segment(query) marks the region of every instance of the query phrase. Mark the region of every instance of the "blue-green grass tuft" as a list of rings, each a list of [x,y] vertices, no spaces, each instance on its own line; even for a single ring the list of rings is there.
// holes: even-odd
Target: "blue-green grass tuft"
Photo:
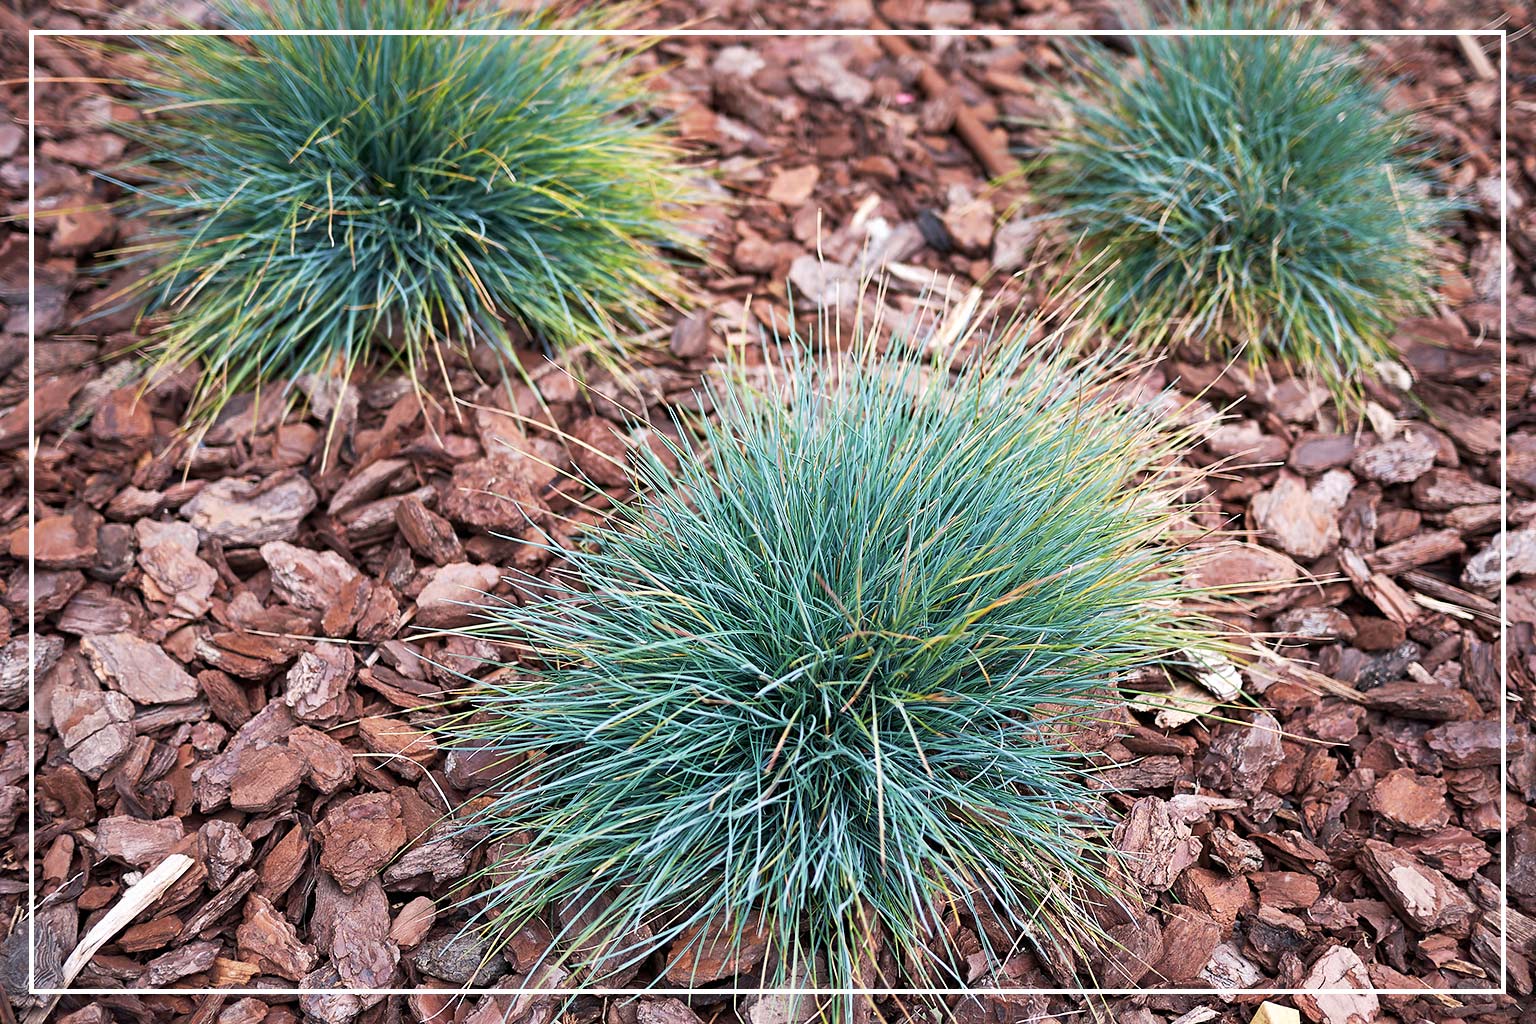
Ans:
[[[1188,342],[1209,355],[1229,355],[1241,347],[1251,367],[1278,366],[1322,382],[1347,406],[1358,404],[1364,380],[1392,353],[1388,342],[1397,317],[1435,302],[1437,227],[1454,204],[1437,191],[1423,141],[1408,116],[1388,112],[1383,89],[1371,82],[1360,60],[1333,40],[1317,36],[1168,35],[1132,38],[1134,66],[1096,46],[1074,49],[1080,80],[1067,99],[1070,120],[1051,142],[1038,187],[1058,203],[1091,273],[1100,276],[1100,313],[1109,327],[1145,347]],[[1309,26],[1291,7],[1264,7],[1244,0],[1215,0],[1189,17],[1186,27],[1207,31],[1301,29]]]
[[[676,256],[696,248],[687,226],[698,201],[668,130],[642,113],[647,79],[630,74],[622,51],[597,37],[509,36],[185,36],[148,38],[141,46],[148,70],[136,84],[143,118],[122,126],[142,154],[120,175],[146,234],[116,258],[152,269],[115,302],[140,303],[165,322],[155,333],[157,358],[169,366],[202,363],[190,419],[206,419],[235,393],[310,372],[347,372],[368,361],[404,365],[416,379],[443,374],[442,350],[488,342],[507,352],[516,336],[531,335],[552,351],[612,354],[657,318],[657,304],[681,297]],[[471,30],[603,27],[608,22],[588,15],[562,23],[549,14],[509,16],[489,4],[423,0],[221,0],[221,25],[234,29]]]
[[[1119,899],[1092,768],[1064,737],[1111,706],[1128,675],[1210,643],[1202,625],[1180,611],[1186,551],[1167,538],[1181,479],[1172,455],[1184,440],[1157,408],[1127,397],[1128,364],[1053,345],[1030,323],[965,333],[974,356],[914,357],[945,334],[925,323],[883,349],[871,329],[856,330],[851,356],[822,365],[810,356],[829,328],[772,347],[762,387],[715,389],[716,419],[671,449],[675,473],[650,451],[638,452],[636,503],[620,505],[568,551],[556,580],[514,577],[515,599],[487,606],[474,634],[502,641],[511,663],[466,688],[436,727],[440,740],[506,772],[461,821],[491,849],[490,864],[458,892],[478,925],[503,938],[534,919],[556,921],[549,960],[582,984],[612,984],[659,950],[667,964],[687,963],[690,944],[737,946],[759,914],[770,946],[761,984],[825,989],[964,986],[967,964],[952,935],[956,918],[990,923],[978,929],[989,973],[1021,949],[1070,963],[1105,941],[1094,913]],[[843,1020],[855,997],[831,999],[823,1017]]]

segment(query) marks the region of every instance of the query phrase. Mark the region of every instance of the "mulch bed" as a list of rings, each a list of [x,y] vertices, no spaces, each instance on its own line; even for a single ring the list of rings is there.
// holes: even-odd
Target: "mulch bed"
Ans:
[[[238,401],[196,449],[175,433],[190,377],[167,377],[139,402],[125,362],[106,358],[131,338],[129,317],[79,322],[111,277],[89,273],[90,255],[133,231],[97,204],[113,192],[91,176],[121,151],[103,125],[121,113],[90,54],[42,43],[38,112],[38,208],[38,222],[36,578],[29,594],[26,549],[26,234],[19,218],[0,236],[0,451],[0,743],[0,921],[9,926],[0,979],[18,1013],[26,1011],[27,599],[37,602],[36,660],[38,968],[46,977],[137,874],[179,852],[193,868],[88,963],[76,986],[421,987],[409,998],[121,996],[62,999],[56,1019],[220,1022],[548,1021],[556,997],[451,998],[432,989],[524,982],[537,935],[489,961],[434,900],[478,860],[438,820],[476,787],[474,769],[411,728],[435,693],[492,651],[479,643],[413,637],[464,621],[463,588],[498,588],[501,567],[541,570],[527,516],[567,535],[589,496],[542,464],[573,467],[622,489],[609,464],[511,416],[545,417],[526,383],[496,384],[490,359],[455,366],[455,390],[478,403],[461,416],[420,405],[399,376],[371,375],[345,390],[311,381],[307,413]],[[1077,1012],[1141,1024],[1249,1019],[1266,988],[1480,988],[1499,984],[1500,662],[1497,627],[1500,429],[1508,428],[1510,494],[1508,892],[1510,996],[1282,997],[1315,1022],[1516,1019],[1532,1003],[1536,929],[1536,755],[1528,709],[1536,698],[1536,242],[1535,66],[1530,47],[1512,46],[1508,423],[1499,421],[1497,90],[1453,39],[1399,38],[1370,44],[1399,77],[1398,98],[1419,109],[1469,207],[1455,225],[1438,316],[1404,323],[1396,340],[1423,407],[1375,392],[1388,417],[1343,431],[1316,389],[1171,357],[1153,375],[1192,396],[1202,439],[1191,462],[1238,458],[1198,495],[1197,522],[1238,534],[1203,570],[1205,583],[1269,583],[1230,616],[1271,652],[1243,670],[1253,728],[1126,710],[1122,730],[1103,738],[1120,828],[1145,905],[1108,921],[1125,954],[1092,966],[1103,984],[1150,991],[1097,1002],[1039,995],[952,1000],[957,1019],[1002,1022]],[[615,456],[647,438],[625,416],[644,413],[662,431],[730,346],[751,346],[771,316],[831,295],[872,261],[889,272],[896,309],[917,310],[937,270],[954,297],[1032,266],[1041,229],[1003,212],[1031,208],[1023,185],[994,190],[955,128],[957,107],[1012,131],[993,144],[1037,145],[1061,62],[1044,40],[944,39],[917,43],[954,93],[928,97],[914,62],[895,59],[874,39],[671,39],[655,49],[660,98],[730,201],[707,226],[715,265],[693,272],[699,308],[646,352],[634,395],[596,374],[586,394],[531,352],[526,360],[558,429]],[[1113,27],[1108,6],[898,1],[879,5],[889,24],[923,27]],[[578,999],[568,1019],[616,1022],[786,1021],[780,1002],[702,993],[690,1001]],[[664,3],[647,15],[656,23],[805,28],[867,25],[866,1],[815,6]],[[25,84],[0,84],[13,123],[0,124],[0,186],[10,214],[26,210]],[[1346,25],[1470,25],[1462,11],[1351,4],[1338,20]],[[1064,967],[1021,955],[975,984],[1002,987],[1078,985]],[[79,0],[32,13],[37,25],[93,28],[143,18]],[[937,1020],[934,1009],[892,998],[876,1007],[887,1019]],[[1525,27],[1530,9],[1512,4],[1477,21]],[[1233,996],[1157,994],[1168,986],[1254,991]],[[8,35],[7,68],[25,60]]]

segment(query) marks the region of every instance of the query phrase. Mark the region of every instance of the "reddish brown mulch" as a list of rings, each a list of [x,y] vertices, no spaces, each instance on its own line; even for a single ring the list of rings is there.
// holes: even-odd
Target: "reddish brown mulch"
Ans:
[[[582,494],[539,463],[573,464],[603,483],[606,466],[499,411],[541,415],[526,385],[490,386],[464,364],[454,387],[484,405],[461,418],[420,407],[397,376],[365,379],[344,394],[317,388],[309,416],[238,404],[195,450],[175,436],[188,378],[164,380],[141,403],[114,352],[130,337],[128,318],[79,322],[110,278],[86,273],[91,254],[133,231],[97,205],[113,192],[90,175],[119,152],[104,124],[119,112],[93,58],[56,43],[38,48],[48,80],[38,87],[38,196],[39,220],[35,588],[26,577],[26,234],[18,219],[0,239],[4,379],[0,386],[0,521],[10,545],[0,556],[0,835],[0,919],[8,924],[0,980],[18,1012],[26,1009],[26,601],[37,600],[37,850],[39,971],[52,972],[137,873],[181,852],[194,867],[88,963],[76,986],[421,987],[524,983],[529,936],[475,974],[481,952],[433,902],[479,858],[437,822],[474,788],[472,769],[408,728],[455,667],[478,673],[479,645],[411,637],[461,620],[464,588],[495,588],[501,566],[538,571],[542,555],[512,538],[577,511]],[[1265,988],[1341,987],[1461,989],[1498,985],[1500,684],[1494,539],[1499,528],[1497,91],[1452,38],[1373,42],[1441,147],[1448,175],[1473,201],[1454,229],[1439,317],[1404,323],[1397,340],[1424,407],[1375,394],[1396,417],[1347,433],[1311,389],[1169,360],[1158,375],[1232,415],[1204,430],[1195,463],[1248,453],[1199,496],[1198,521],[1242,535],[1206,567],[1207,582],[1273,582],[1236,617],[1284,657],[1257,660],[1243,672],[1259,729],[1194,722],[1167,729],[1140,711],[1108,745],[1121,848],[1144,856],[1134,874],[1147,906],[1109,922],[1128,954],[1092,967],[1106,986],[1254,989],[1238,996],[1147,994],[1099,1003],[1039,995],[951,1001],[957,1019],[1001,1022],[1078,1012],[1142,1024],[1248,1021]],[[986,125],[1015,125],[995,146],[1037,144],[1060,62],[1041,39],[927,39],[916,42],[954,94],[928,97],[914,62],[894,59],[873,39],[668,40],[657,47],[659,99],[732,200],[709,224],[716,267],[695,272],[701,307],[647,356],[637,401],[597,377],[594,389],[663,424],[730,345],[752,344],[766,311],[820,298],[870,258],[893,274],[892,304],[913,310],[937,269],[958,295],[1026,268],[1040,229],[1001,215],[1029,199],[1022,185],[989,192],[974,153],[954,131],[958,102]],[[1509,999],[1446,995],[1279,999],[1320,1023],[1517,1018],[1531,1001],[1536,938],[1536,751],[1526,709],[1536,697],[1536,280],[1533,275],[1536,61],[1516,45],[1510,139],[1510,584]],[[65,997],[56,1019],[211,1022],[548,1021],[554,998],[454,999],[427,991],[408,997]],[[921,27],[1114,27],[1110,6],[899,1],[879,5],[889,24]],[[866,1],[814,6],[666,2],[648,15],[657,24],[814,28],[868,25]],[[691,1001],[578,999],[567,1018],[616,1022],[783,1021],[775,1002],[702,994]],[[590,398],[528,356],[560,429],[618,455],[633,431],[615,402]],[[1352,3],[1338,21],[1353,26],[1528,25],[1529,8],[1510,5],[1481,14]],[[26,213],[25,86],[0,85],[13,122],[0,126],[0,185],[10,214]],[[143,21],[86,0],[32,10],[34,24],[69,28]],[[976,983],[1004,987],[1075,985],[1060,967],[1023,955]],[[932,1008],[886,999],[876,1009],[888,1019],[937,1020]],[[7,68],[25,56],[6,38]]]

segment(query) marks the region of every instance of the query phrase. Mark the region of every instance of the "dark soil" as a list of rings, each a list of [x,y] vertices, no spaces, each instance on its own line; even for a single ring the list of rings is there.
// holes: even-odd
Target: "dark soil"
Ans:
[[[420,405],[399,376],[369,375],[345,390],[314,386],[306,413],[237,402],[197,448],[176,435],[190,377],[163,379],[141,400],[117,351],[133,340],[131,317],[80,322],[112,277],[90,272],[92,256],[135,230],[101,206],[114,192],[91,174],[120,155],[106,124],[122,113],[99,59],[58,40],[39,47],[38,148],[35,581],[27,577],[25,48],[13,28],[142,25],[164,5],[114,13],[99,0],[1,12],[9,120],[0,126],[0,187],[11,222],[0,227],[0,523],[9,542],[0,561],[0,935],[8,928],[0,979],[18,1015],[37,1005],[26,993],[27,657],[37,661],[35,852],[39,981],[49,976],[138,874],[179,852],[193,867],[93,957],[73,984],[86,987],[419,988],[411,997],[129,995],[62,999],[56,1019],[219,1022],[549,1021],[558,999],[436,994],[464,984],[533,985],[518,943],[488,966],[434,899],[484,855],[447,836],[438,818],[475,792],[474,770],[412,727],[454,667],[479,674],[480,644],[412,637],[462,620],[464,588],[496,588],[502,566],[539,571],[542,555],[516,540],[535,519],[582,518],[580,490],[540,463],[583,469],[601,481],[607,464],[506,413],[545,417],[526,383],[499,384],[492,359],[457,365],[454,388],[479,404],[462,415]],[[1231,617],[1257,636],[1236,726],[1129,708],[1100,741],[1124,823],[1115,831],[1146,904],[1110,922],[1126,954],[1091,966],[1102,984],[1148,991],[1100,1001],[1038,995],[950,1000],[955,1019],[1000,1022],[1076,1013],[1138,1024],[1249,1021],[1269,988],[1361,988],[1357,997],[1275,997],[1321,1024],[1529,1018],[1536,949],[1536,753],[1528,709],[1536,699],[1536,145],[1536,61],[1526,39],[1510,46],[1508,420],[1500,423],[1497,85],[1453,38],[1404,37],[1370,43],[1439,146],[1446,176],[1472,200],[1454,228],[1437,316],[1404,323],[1395,340],[1423,407],[1376,388],[1380,413],[1359,432],[1342,427],[1315,388],[1170,358],[1152,376],[1202,398],[1196,464],[1242,455],[1198,496],[1197,522],[1238,533],[1207,562],[1205,582],[1272,584]],[[897,310],[917,310],[935,278],[956,298],[978,283],[990,295],[1013,273],[1036,299],[1047,282],[1023,184],[988,189],[978,153],[1038,145],[1061,63],[1048,41],[1026,38],[916,39],[913,45],[953,92],[928,96],[915,60],[895,58],[874,38],[672,39],[655,48],[657,96],[730,199],[708,226],[715,265],[692,272],[699,309],[646,351],[635,397],[597,373],[590,395],[528,353],[552,426],[615,455],[646,439],[624,410],[666,423],[730,347],[756,345],[758,326],[788,312],[786,279],[803,307],[825,296],[865,258],[885,265]],[[878,5],[887,23],[916,27],[1115,27],[1110,5],[894,1]],[[867,26],[868,0],[772,5],[673,2],[648,13],[655,25],[816,28]],[[569,1020],[785,1022],[777,1002],[701,993],[690,1001],[578,999]],[[1476,16],[1443,3],[1406,12],[1363,0],[1334,14],[1347,27],[1528,26],[1530,7],[1489,5]],[[1500,433],[1508,439],[1509,650],[1501,655],[1497,625]],[[974,980],[985,988],[1077,986],[1066,967],[1022,956]],[[1509,790],[1500,793],[1500,656],[1509,668]],[[1379,996],[1367,988],[1477,989],[1505,985],[1510,996]],[[874,1008],[885,1019],[939,1020],[941,1008],[888,998]],[[1500,909],[1508,913],[1508,973],[1499,978]],[[1501,836],[1508,836],[1508,891],[1499,894]],[[1165,987],[1229,990],[1226,995],[1159,995]],[[28,644],[27,600],[36,600],[37,634]]]

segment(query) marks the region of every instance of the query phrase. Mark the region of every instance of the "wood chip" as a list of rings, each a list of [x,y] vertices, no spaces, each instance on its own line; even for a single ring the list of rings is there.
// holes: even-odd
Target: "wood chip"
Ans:
[[[65,961],[56,987],[68,987],[82,969],[102,947],[145,910],[152,905],[194,865],[192,858],[179,854],[171,854],[124,891],[116,904],[91,927]],[[59,998],[52,995],[27,1015],[25,1024],[43,1024]]]

